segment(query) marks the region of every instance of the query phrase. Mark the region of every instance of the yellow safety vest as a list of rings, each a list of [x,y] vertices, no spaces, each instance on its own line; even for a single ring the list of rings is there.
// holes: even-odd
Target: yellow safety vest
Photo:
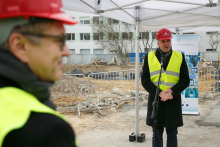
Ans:
[[[166,73],[162,68],[162,72],[160,81],[160,88],[161,90],[165,90],[174,86],[179,81],[180,69],[182,62],[182,55],[181,53],[176,51],[172,51],[172,54],[167,67],[166,69]],[[148,55],[148,62],[150,74],[151,81],[157,86],[158,83],[161,66],[161,65],[157,58],[154,50],[154,52],[150,52]]]
[[[43,113],[47,113],[55,115],[61,118],[66,121],[66,119],[60,114],[54,110],[45,105],[38,101],[38,99],[31,94],[27,92],[17,88],[11,87],[7,87],[3,88],[0,88],[0,118],[1,116],[0,125],[0,147],[2,146],[4,139],[9,132],[13,130],[21,128],[25,125],[28,120],[31,113],[32,112]],[[75,144],[77,144],[76,141],[75,139]]]

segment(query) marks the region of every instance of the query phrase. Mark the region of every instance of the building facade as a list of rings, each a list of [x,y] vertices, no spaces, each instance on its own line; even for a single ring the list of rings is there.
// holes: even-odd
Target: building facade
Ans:
[[[67,45],[71,52],[71,54],[111,54],[111,52],[110,51],[103,48],[100,48],[98,44],[97,43],[97,36],[96,38],[95,33],[90,25],[94,22],[103,23],[101,18],[99,15],[95,15],[81,12],[77,12],[73,11],[65,10],[65,13],[69,16],[73,18],[80,23],[77,23],[79,24],[73,26],[67,25],[65,27],[67,35]],[[127,36],[123,34],[130,33],[132,33],[133,38],[135,41],[135,28],[132,28],[131,32],[125,32],[123,31],[123,27],[124,23],[120,21],[116,20],[112,20],[115,25],[121,25],[122,27],[121,31],[122,37],[126,37]],[[140,52],[144,52],[144,48],[145,48],[144,44],[146,44],[146,36],[143,34],[139,34],[143,37],[140,40],[140,48],[141,48]],[[155,38],[155,36],[153,40],[151,34],[149,37],[149,43],[152,47],[151,48],[155,49],[157,46]],[[133,50],[128,48],[128,52],[136,52]],[[157,32],[153,32],[154,34]]]
[[[65,10],[65,13],[79,22],[78,24],[73,26],[67,25],[65,27],[67,35],[67,41],[66,43],[72,55],[77,54],[111,54],[115,52],[112,52],[108,49],[100,47],[97,43],[97,40],[102,39],[104,38],[97,35],[93,30],[91,26],[91,24],[96,23],[104,23],[102,17],[98,15],[96,15],[80,12]],[[187,34],[198,34],[199,38],[199,42],[198,44],[199,48],[199,52],[218,52],[220,51],[219,47],[220,39],[220,34],[212,34],[212,32],[199,32],[195,33],[184,33]],[[147,52],[151,50],[155,50],[157,47],[156,35],[156,31],[151,31],[149,37],[146,37],[145,33],[140,31],[140,35],[141,39],[139,41],[140,48],[139,52]],[[134,41],[135,39],[135,28],[133,27],[131,31],[132,32],[126,32],[122,29],[121,31],[120,29],[121,36],[127,38],[126,33],[128,34],[132,34]],[[112,20],[112,23],[114,23],[114,25],[119,25],[123,27],[124,23],[120,21],[116,20]],[[126,51],[129,53],[135,52],[135,48],[131,47]],[[149,44],[150,45],[146,46],[147,39]]]

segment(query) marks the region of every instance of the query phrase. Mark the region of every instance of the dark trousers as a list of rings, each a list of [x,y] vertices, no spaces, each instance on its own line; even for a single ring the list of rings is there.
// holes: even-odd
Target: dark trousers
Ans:
[[[169,128],[167,129],[166,127],[167,139],[167,147],[177,147],[177,135],[178,133],[177,128]],[[163,147],[163,137],[164,127],[157,127],[156,140],[156,147]],[[154,133],[153,134],[152,141],[152,147],[154,147]],[[153,133],[154,132],[154,128],[155,127],[151,127],[153,128]]]

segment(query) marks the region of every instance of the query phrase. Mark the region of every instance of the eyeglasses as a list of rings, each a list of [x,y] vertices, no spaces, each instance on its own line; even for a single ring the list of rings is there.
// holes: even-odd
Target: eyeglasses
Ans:
[[[61,42],[61,52],[63,50],[65,43],[66,39],[66,35],[60,36],[50,35],[42,34],[38,34],[27,32],[21,32],[22,35],[26,35],[39,37],[48,38],[54,38],[56,41]]]

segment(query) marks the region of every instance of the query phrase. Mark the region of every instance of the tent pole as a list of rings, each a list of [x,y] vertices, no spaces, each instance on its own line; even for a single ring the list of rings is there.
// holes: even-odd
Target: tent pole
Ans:
[[[137,142],[137,137],[139,134],[139,72],[140,74],[139,69],[139,60],[140,62],[139,57],[139,14],[140,6],[135,6],[136,14],[136,41],[135,45],[136,51],[136,56],[135,60],[136,58],[135,64],[136,62],[135,66],[136,70],[135,68],[135,111],[136,109],[135,118],[135,134],[136,140]]]

